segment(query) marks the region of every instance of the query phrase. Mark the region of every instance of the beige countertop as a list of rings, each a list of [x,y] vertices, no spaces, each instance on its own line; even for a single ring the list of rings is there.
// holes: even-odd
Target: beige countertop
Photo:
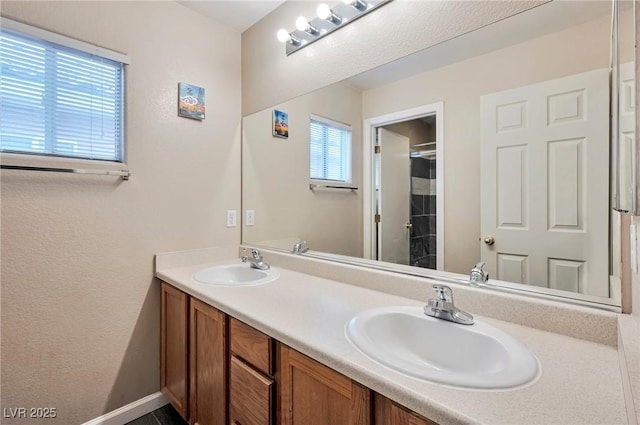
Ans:
[[[491,324],[521,341],[538,357],[543,370],[538,381],[522,389],[507,391],[480,391],[450,388],[412,378],[393,371],[369,359],[348,342],[345,336],[345,326],[353,316],[366,309],[384,306],[420,306],[425,304],[411,299],[301,273],[278,267],[281,276],[275,281],[262,285],[238,287],[226,287],[203,285],[192,280],[192,275],[200,269],[216,264],[240,263],[237,258],[219,262],[202,258],[179,265],[180,261],[163,261],[157,264],[157,277],[198,298],[372,389],[442,425],[459,424],[523,425],[528,424],[580,424],[628,424],[618,352],[615,346],[600,344],[476,315],[476,319]]]

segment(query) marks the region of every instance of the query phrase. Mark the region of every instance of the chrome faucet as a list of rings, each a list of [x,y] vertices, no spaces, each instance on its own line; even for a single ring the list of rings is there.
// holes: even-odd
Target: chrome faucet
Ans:
[[[473,286],[479,287],[484,285],[489,279],[489,273],[485,269],[485,262],[479,262],[471,269],[469,283]]]
[[[466,312],[457,308],[454,304],[452,289],[446,285],[434,284],[432,288],[436,291],[437,297],[434,299],[429,299],[427,304],[424,308],[424,313],[429,316],[444,320],[450,321],[456,323],[466,325],[472,325],[474,322],[473,316]]]
[[[243,248],[243,251],[250,251],[251,255],[251,259],[247,256],[242,256],[241,258],[242,262],[249,262],[250,267],[261,270],[266,270],[271,269],[269,265],[263,261],[263,257],[258,249]]]
[[[309,248],[306,241],[299,241],[293,245],[292,253],[295,254],[299,255],[304,253],[308,251],[310,249]]]

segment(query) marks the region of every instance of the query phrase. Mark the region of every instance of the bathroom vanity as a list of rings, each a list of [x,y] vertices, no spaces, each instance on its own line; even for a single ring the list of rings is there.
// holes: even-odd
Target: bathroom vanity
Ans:
[[[368,388],[238,320],[163,281],[162,286],[162,312],[161,379],[162,391],[181,415],[195,424],[274,425],[276,416],[282,424],[321,424],[338,423],[349,425],[387,424],[430,425],[435,423],[399,406],[381,395],[372,393]]]
[[[279,424],[316,424],[338,423],[349,425],[383,424],[430,425],[435,423],[410,412],[378,394],[373,395],[369,389],[234,318],[164,282],[162,288],[162,354],[161,369],[162,391],[182,416],[197,424],[224,424],[228,408],[229,423],[235,425],[272,425],[276,416],[281,418]],[[370,413],[375,405],[373,422]]]
[[[194,274],[213,265],[241,264],[235,247],[165,254],[156,256],[156,275],[162,282],[162,347],[161,372],[163,392],[180,413],[192,423],[246,425],[268,424],[305,425],[334,423],[387,425],[458,424],[628,424],[631,417],[625,404],[626,371],[621,370],[617,333],[618,314],[539,300],[527,299],[530,325],[524,326],[491,318],[473,299],[483,300],[487,291],[454,286],[461,307],[524,344],[539,360],[541,367],[539,377],[527,385],[509,390],[475,390],[436,384],[399,373],[372,360],[353,346],[345,336],[345,327],[352,318],[364,310],[388,306],[424,307],[430,291],[418,297],[407,297],[412,278],[425,287],[423,279],[405,277],[276,252],[265,252],[265,260],[280,273],[277,279],[260,285],[230,286],[205,285],[192,279]],[[535,316],[562,309],[566,317],[574,317],[574,322],[563,320],[563,328],[554,333],[544,329],[548,318]],[[488,294],[494,298],[496,315],[505,314],[501,305],[510,297],[519,308],[523,301],[514,295]],[[593,322],[587,333],[572,331],[581,323]],[[398,294],[382,289],[382,281],[393,283]],[[339,280],[322,277],[333,273],[341,275]]]

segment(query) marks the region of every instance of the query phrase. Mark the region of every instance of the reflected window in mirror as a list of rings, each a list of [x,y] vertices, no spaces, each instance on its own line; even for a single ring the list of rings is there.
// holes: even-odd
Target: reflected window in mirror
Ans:
[[[317,116],[312,115],[310,121],[310,176],[311,180],[347,183],[351,183],[351,146],[352,126]]]

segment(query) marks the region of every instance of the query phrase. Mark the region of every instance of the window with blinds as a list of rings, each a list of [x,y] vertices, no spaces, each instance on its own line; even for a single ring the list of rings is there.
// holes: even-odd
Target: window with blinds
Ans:
[[[351,126],[316,116],[311,116],[310,123],[310,178],[313,180],[325,180],[339,182],[351,182],[351,139],[352,131]]]
[[[123,103],[124,71],[123,63],[3,28],[0,32],[0,148],[2,152],[57,156],[123,162]]]

